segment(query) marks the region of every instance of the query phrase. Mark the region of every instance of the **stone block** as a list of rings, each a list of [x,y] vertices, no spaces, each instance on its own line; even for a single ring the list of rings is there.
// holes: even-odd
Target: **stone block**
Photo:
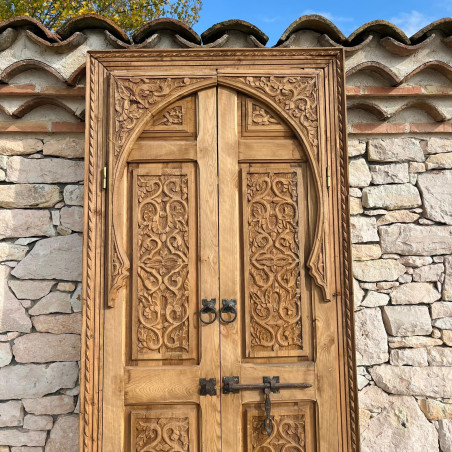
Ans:
[[[444,258],[445,272],[445,276],[443,285],[442,290],[442,296],[444,300],[452,301],[452,256],[448,256]]]
[[[366,149],[366,142],[357,140],[349,139],[348,142],[348,153],[349,157],[353,157],[357,156],[362,155],[365,153]]]
[[[24,308],[17,298],[14,295],[9,288],[7,282],[11,270],[6,265],[0,265],[0,332],[7,332],[9,331],[22,332],[26,333],[30,331],[32,326],[31,321]]]
[[[438,138],[431,136],[426,142],[427,146],[425,150],[426,154],[434,154],[441,153],[452,152],[452,146],[450,138]]]
[[[361,305],[367,307],[377,307],[387,305],[390,298],[389,295],[382,293],[374,291],[369,291],[366,296]]]
[[[405,273],[405,267],[397,262],[396,260],[390,259],[377,259],[379,260],[359,261],[353,263],[353,271],[354,277],[360,281],[370,282],[387,281],[396,281],[401,275]]]
[[[402,397],[388,396],[385,404],[382,404],[378,414],[370,417],[365,428],[361,432],[361,450],[367,452],[408,452],[421,451],[438,452],[438,434],[434,426],[424,416],[413,397]]]
[[[358,198],[350,197],[349,199],[350,215],[357,215],[363,212],[362,203],[360,198]]]
[[[368,157],[370,161],[395,162],[405,162],[409,161],[424,162],[424,154],[421,148],[419,140],[411,138],[389,138],[387,139],[373,139],[368,142]]]
[[[411,366],[417,366],[421,367],[424,366],[428,366],[427,350],[424,348],[408,348],[404,349],[395,349],[391,350],[390,360],[391,365],[400,366],[410,365]]]
[[[67,395],[57,395],[55,396],[47,396],[42,398],[28,399],[23,399],[24,409],[29,413],[36,415],[57,415],[71,413],[75,409],[74,397]]]
[[[79,375],[79,368],[76,362],[56,362],[48,364],[21,364],[8,366],[0,369],[0,400],[18,399],[27,398],[38,398],[57,391],[62,388],[70,388],[74,387]]]
[[[59,187],[55,185],[41,184],[10,184],[8,185],[0,185],[0,207],[9,208],[25,208],[48,207],[52,207],[63,198]]]
[[[353,289],[354,301],[354,305],[355,309],[360,306],[362,300],[364,295],[364,291],[361,288],[358,282],[354,279],[353,280]]]
[[[51,280],[12,280],[8,282],[9,286],[18,299],[29,299],[33,300],[41,298],[47,295],[50,291],[55,282]]]
[[[444,367],[426,367],[404,366],[379,365],[369,369],[370,374],[377,385],[386,392],[399,395],[409,395],[425,397],[448,398],[452,398],[452,386],[450,383],[452,376],[452,368]]]
[[[386,331],[383,323],[381,313],[379,308],[363,309],[355,313],[356,350],[357,365],[371,365],[383,363],[388,361],[389,356]]]
[[[79,452],[78,443],[78,437],[79,417],[76,415],[65,415],[58,418],[53,427],[46,445],[46,452]]]
[[[435,319],[447,317],[452,317],[452,302],[448,302],[440,301],[432,304],[431,309],[431,310],[432,319]]]
[[[429,335],[432,331],[432,327],[431,320],[428,308],[425,306],[386,306],[382,308],[383,312],[383,319],[387,332],[393,336],[402,336]]]
[[[428,157],[425,163],[426,164],[426,168],[427,170],[438,169],[448,169],[452,168],[452,152],[449,153],[439,154],[432,155]]]
[[[360,159],[351,160],[349,164],[349,183],[351,187],[367,187],[370,183],[371,179],[371,175],[368,167],[366,161],[362,158],[358,158]]]
[[[452,330],[442,330],[441,333],[441,338],[445,345],[452,347]]]
[[[28,250],[28,247],[7,242],[0,242],[0,262],[9,261],[20,260],[24,258]]]
[[[381,241],[382,253],[396,253],[402,255],[422,255],[426,256],[452,253],[452,227],[448,226],[421,226],[409,224],[392,224],[394,225],[382,226],[379,229]]]
[[[408,183],[406,184],[395,184],[375,186],[367,187],[363,189],[363,193],[362,202],[364,207],[371,208],[381,208],[391,210],[410,208],[420,206],[422,202],[417,188]]]
[[[74,312],[81,312],[82,308],[82,293],[81,295],[82,289],[82,285],[78,284],[76,289],[71,298],[71,302],[72,308]]]
[[[51,139],[45,142],[43,148],[43,154],[46,155],[62,157],[71,158],[84,158],[84,139],[82,138],[66,137],[68,138],[56,139]]]
[[[0,427],[14,427],[23,425],[24,417],[24,409],[21,401],[9,401],[5,403],[0,403]]]
[[[434,221],[448,224],[452,224],[452,171],[433,171],[419,175],[418,180],[418,184],[424,202],[425,216]]]
[[[448,419],[443,419],[438,422],[438,430],[440,447],[442,452],[452,452],[452,420]]]
[[[80,360],[80,356],[81,340],[79,335],[71,334],[31,333],[20,337],[16,339],[12,348],[14,356],[17,362],[22,363],[41,363],[57,361],[76,361]]]
[[[394,210],[396,211],[391,211],[381,217],[377,221],[377,226],[380,226],[395,223],[413,223],[419,219],[419,214],[414,213],[407,210]]]
[[[405,337],[388,337],[389,347],[392,348],[402,348],[406,347],[415,348],[420,348],[436,346],[441,345],[442,341],[439,339],[431,337],[413,336],[409,336]]]
[[[1,343],[0,344],[0,367],[3,367],[7,365],[11,362],[12,358],[12,354],[11,347],[9,343],[10,342],[3,342]]]
[[[0,429],[0,444],[11,446],[43,446],[46,444],[47,432],[45,431],[33,431],[21,429]]]
[[[408,163],[393,163],[395,164],[379,165],[370,165],[369,169],[370,169],[372,183],[380,185],[380,184],[403,183],[409,182]]]
[[[430,304],[440,299],[441,298],[440,293],[436,290],[432,284],[424,283],[408,283],[395,288],[391,295],[392,304],[399,305],[424,304]]]
[[[433,261],[432,257],[426,256],[404,256],[399,259],[399,262],[407,267],[419,267],[427,265],[430,265]]]
[[[17,266],[11,273],[19,279],[59,279],[69,281],[81,281],[82,255],[82,237],[78,234],[73,234],[66,236],[56,237],[40,240],[33,249]]]
[[[64,197],[64,202],[68,205],[75,205],[82,206],[84,199],[84,185],[67,185],[64,189],[63,195]]]
[[[50,293],[37,302],[29,311],[29,315],[38,315],[54,313],[71,313],[70,294],[56,291]]]
[[[7,181],[17,183],[71,183],[83,181],[84,175],[84,166],[82,161],[75,161],[59,158],[29,159],[21,157],[10,157],[7,163]]]
[[[413,281],[432,282],[436,282],[440,281],[441,276],[444,271],[444,267],[443,263],[433,264],[434,265],[423,266],[415,269],[413,273]]]
[[[452,418],[452,403],[445,403],[437,400],[426,398],[428,399],[420,399],[418,402],[420,408],[426,417],[431,421],[435,421],[443,419],[448,419]]]
[[[32,430],[50,430],[53,425],[53,420],[52,416],[46,415],[39,416],[31,414],[28,414],[24,419],[24,428]]]
[[[0,155],[24,155],[35,154],[43,149],[43,145],[42,141],[35,139],[9,139],[4,137],[0,142]]]
[[[39,315],[32,317],[32,322],[35,329],[39,332],[58,334],[81,334],[82,318],[81,313],[76,313],[72,314]]]
[[[430,347],[426,350],[428,350],[428,364],[431,366],[447,366],[452,367],[452,348],[448,347]]]
[[[55,233],[49,211],[45,210],[31,210],[17,209],[7,210],[0,210],[0,239],[18,237],[45,236],[53,236]]]
[[[75,290],[76,286],[76,284],[72,282],[59,282],[57,286],[57,290],[65,292],[72,292]]]
[[[74,206],[72,207],[62,207],[60,214],[60,221],[62,226],[67,228],[73,231],[79,232],[83,232],[83,207]]]
[[[379,244],[352,244],[352,254],[353,260],[358,261],[373,260],[377,259],[381,257],[381,249]]]
[[[354,216],[350,218],[351,237],[352,243],[373,242],[379,241],[375,218],[371,217],[359,216]]]
[[[447,318],[442,318],[433,320],[432,323],[434,327],[441,329],[448,330],[452,330],[452,317],[445,317]]]

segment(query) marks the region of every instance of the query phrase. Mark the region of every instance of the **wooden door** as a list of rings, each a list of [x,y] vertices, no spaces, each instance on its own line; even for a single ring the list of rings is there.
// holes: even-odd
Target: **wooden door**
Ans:
[[[81,450],[131,452],[158,451],[253,452],[293,450],[303,452],[357,451],[356,404],[348,247],[346,165],[342,124],[335,113],[343,107],[334,76],[342,62],[336,50],[317,60],[300,51],[288,53],[296,59],[271,59],[275,52],[208,52],[180,54],[146,52],[130,53],[131,69],[122,67],[127,52],[94,55],[103,65],[89,61],[91,99],[99,102],[90,109],[87,169],[88,174],[85,256],[85,335],[82,390]],[[106,173],[106,191],[102,191],[100,173]],[[243,53],[240,64],[233,57]],[[228,382],[237,385],[228,392]],[[108,161],[104,171],[99,163]]]
[[[146,124],[140,136],[134,144],[128,157],[122,195],[117,197],[114,212],[124,225],[120,239],[131,262],[128,290],[124,292],[122,304],[105,312],[105,341],[112,346],[105,349],[104,411],[103,451],[181,451],[220,450],[220,397],[200,397],[199,386],[200,377],[220,379],[220,358],[218,322],[200,326],[199,315],[202,299],[218,299],[218,256],[217,145],[217,96],[215,86],[175,102]],[[211,321],[210,315],[206,315],[204,320]]]

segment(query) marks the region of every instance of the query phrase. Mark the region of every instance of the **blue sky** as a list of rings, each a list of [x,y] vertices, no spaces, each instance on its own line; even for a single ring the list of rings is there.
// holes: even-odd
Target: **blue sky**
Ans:
[[[258,27],[270,37],[268,45],[274,45],[280,37],[289,24],[299,17],[306,14],[321,14],[334,22],[341,30],[347,36],[361,25],[371,20],[382,19],[390,21],[397,25],[409,36],[431,22],[440,18],[452,16],[452,0],[363,0],[359,2],[351,0],[320,0],[308,2],[297,0],[203,0],[200,20],[193,28],[200,34],[215,23],[230,19],[241,19],[250,22]]]

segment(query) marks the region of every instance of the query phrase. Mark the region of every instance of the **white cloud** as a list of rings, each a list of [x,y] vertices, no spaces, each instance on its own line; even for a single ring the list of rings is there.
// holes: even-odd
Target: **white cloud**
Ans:
[[[265,16],[261,16],[260,18],[263,22],[268,23],[273,23],[281,20],[282,18],[279,16],[271,16],[273,17]]]
[[[311,15],[313,14],[320,15],[326,18],[334,23],[349,22],[353,22],[354,18],[350,17],[340,16],[336,16],[328,12],[324,11],[317,11],[309,9],[302,11],[302,15]]]
[[[433,21],[427,16],[415,10],[410,11],[412,12],[403,12],[389,20],[400,28],[405,32],[407,36],[411,36],[425,26]]]

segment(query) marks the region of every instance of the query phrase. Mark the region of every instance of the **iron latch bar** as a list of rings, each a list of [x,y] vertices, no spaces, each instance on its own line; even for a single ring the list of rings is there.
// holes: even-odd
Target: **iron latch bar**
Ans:
[[[223,384],[222,389],[222,394],[231,394],[229,393],[237,394],[241,390],[263,390],[265,397],[265,407],[266,417],[264,421],[264,428],[268,436],[271,435],[273,428],[273,423],[271,417],[271,406],[270,393],[279,393],[281,389],[303,389],[311,387],[313,386],[308,383],[280,383],[279,376],[267,377],[263,377],[263,383],[251,384],[240,384],[238,375],[231,377],[222,377]]]

